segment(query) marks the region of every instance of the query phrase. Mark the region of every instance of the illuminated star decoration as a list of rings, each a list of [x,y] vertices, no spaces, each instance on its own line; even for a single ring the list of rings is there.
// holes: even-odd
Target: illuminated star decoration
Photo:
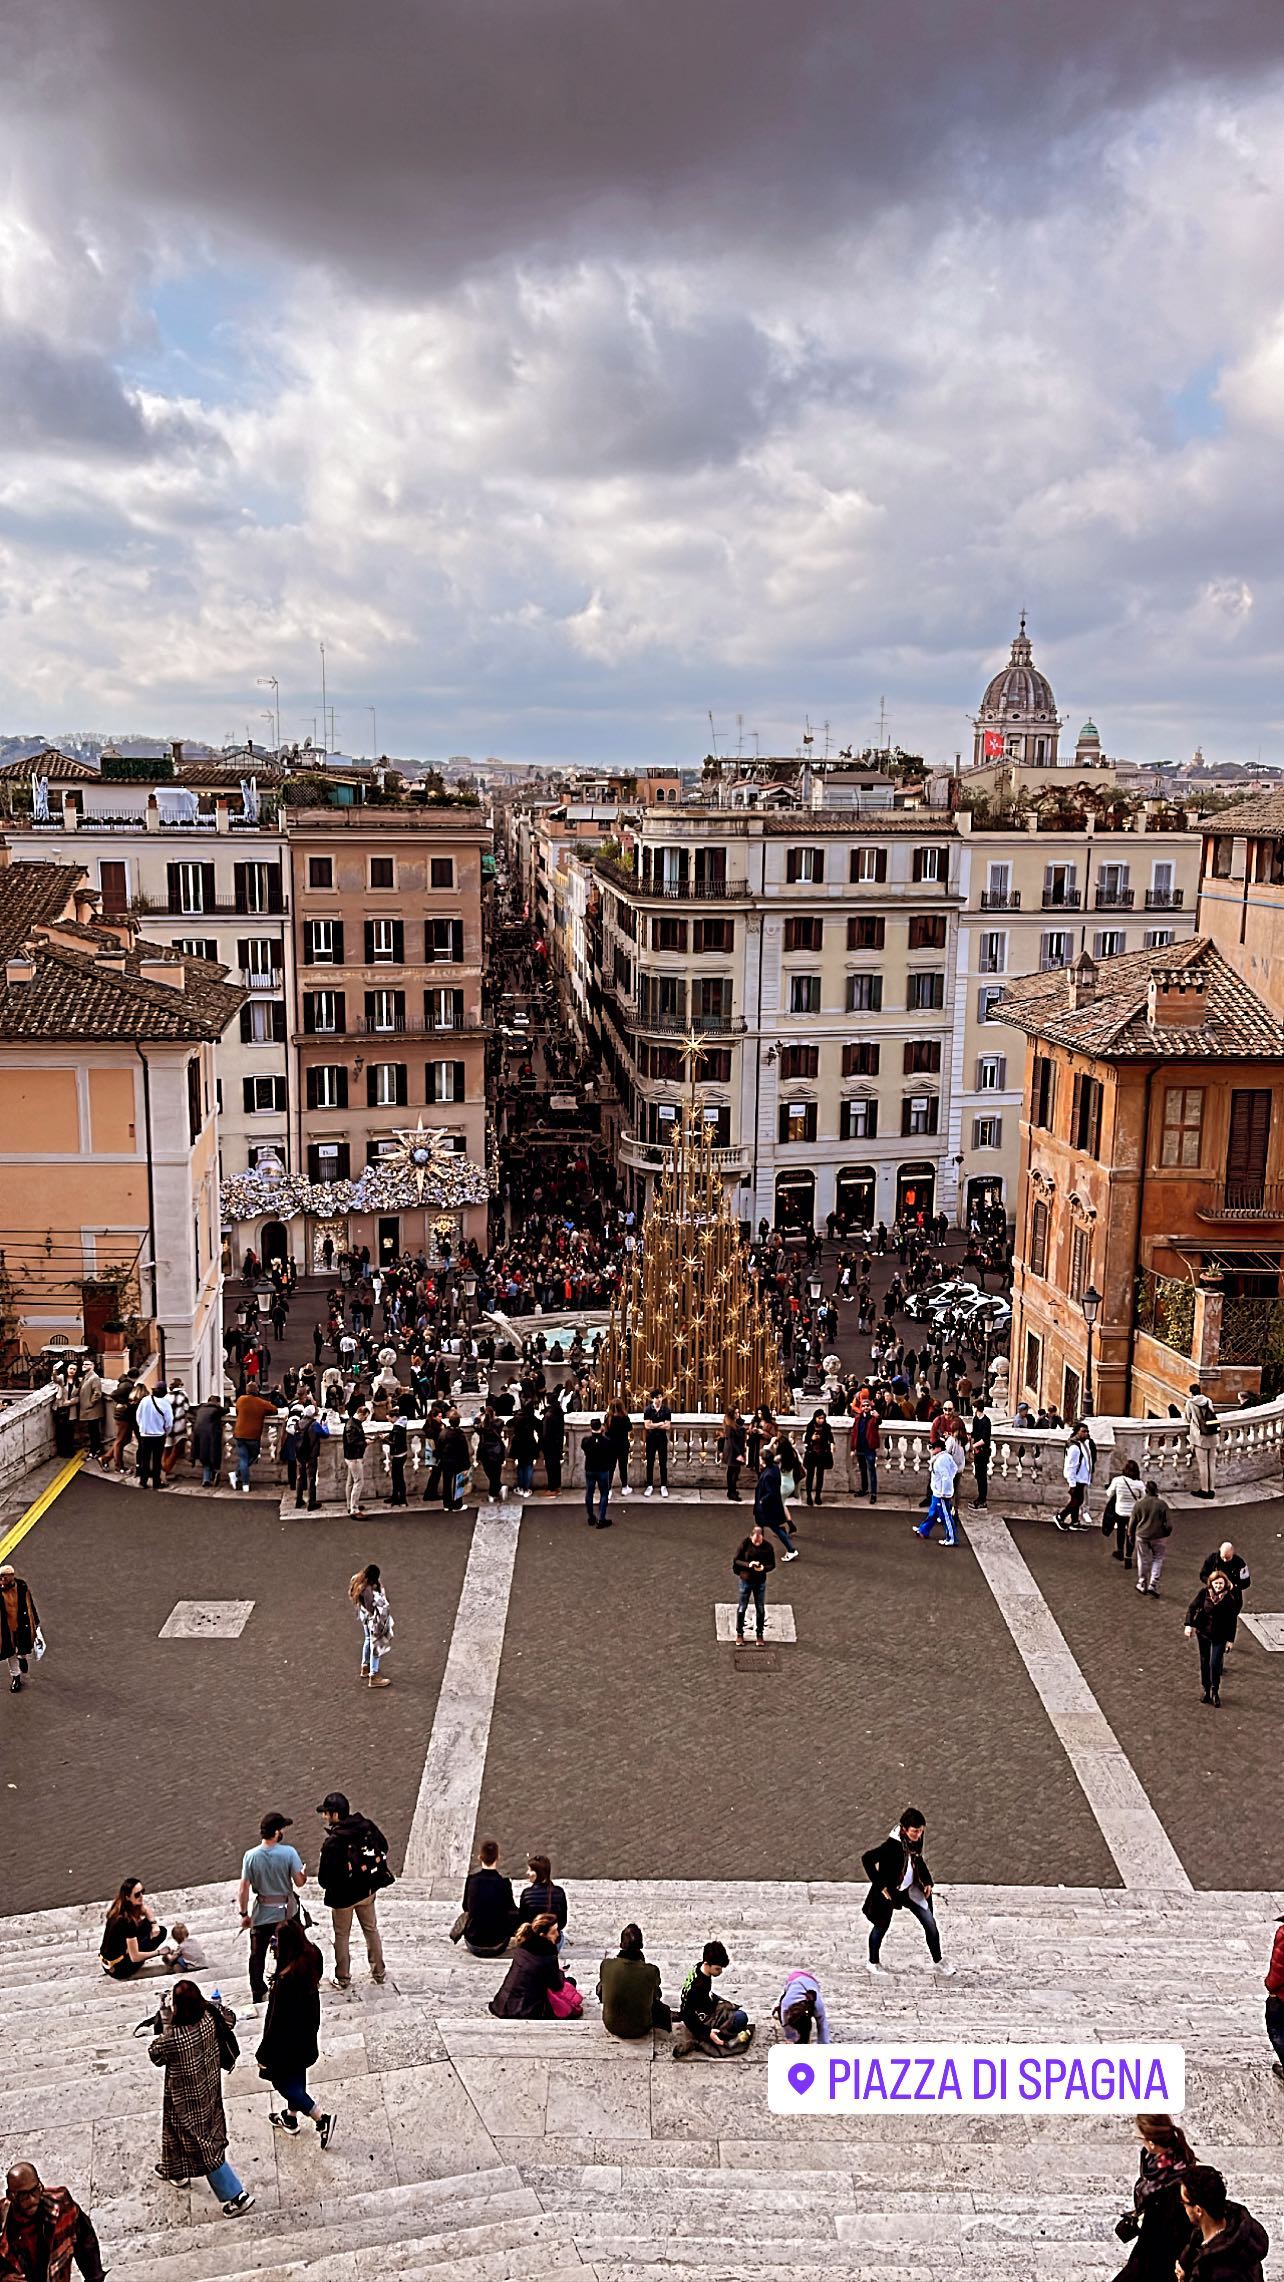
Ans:
[[[394,1129],[393,1139],[400,1145],[383,1159],[384,1166],[394,1171],[403,1173],[414,1180],[418,1202],[422,1205],[425,1182],[435,1167],[454,1155],[448,1128],[425,1129],[421,1113],[415,1128]]]

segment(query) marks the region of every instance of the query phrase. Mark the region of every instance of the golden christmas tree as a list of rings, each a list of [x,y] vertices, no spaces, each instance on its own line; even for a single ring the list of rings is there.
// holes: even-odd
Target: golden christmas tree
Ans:
[[[743,1409],[786,1407],[786,1391],[777,1336],[769,1315],[751,1285],[744,1248],[715,1157],[712,1129],[695,1108],[694,1094],[686,1112],[678,1117],[654,1199],[646,1215],[640,1259],[636,1250],[600,1352],[597,1375],[603,1401],[620,1397],[637,1409],[653,1387],[660,1387],[676,1413],[721,1413],[733,1404]],[[694,1065],[702,1042],[692,1037],[684,1046]]]

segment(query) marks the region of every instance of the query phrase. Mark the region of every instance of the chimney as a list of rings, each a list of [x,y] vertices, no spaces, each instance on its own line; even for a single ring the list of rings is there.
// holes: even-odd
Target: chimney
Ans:
[[[5,967],[5,979],[7,987],[33,982],[37,971],[32,946],[24,945],[21,949],[8,957]]]
[[[170,750],[173,763],[176,770],[182,765],[184,754],[183,740],[171,740]]]
[[[229,797],[225,794],[217,794],[215,800],[215,829],[218,834],[227,834],[230,830],[230,810]]]
[[[159,803],[155,792],[148,792],[145,813],[145,828],[149,833],[160,831],[160,820]]]
[[[1208,1018],[1208,993],[1209,971],[1206,966],[1156,967],[1151,972],[1148,988],[1147,1019],[1149,1027],[1156,1029],[1195,1029],[1203,1026]]]
[[[79,828],[80,818],[79,808],[71,791],[64,790],[61,797],[62,817],[63,829],[68,832],[74,832]]]
[[[1078,1011],[1095,1000],[1097,984],[1097,966],[1085,948],[1073,963],[1068,972],[1069,1006],[1071,1011]]]

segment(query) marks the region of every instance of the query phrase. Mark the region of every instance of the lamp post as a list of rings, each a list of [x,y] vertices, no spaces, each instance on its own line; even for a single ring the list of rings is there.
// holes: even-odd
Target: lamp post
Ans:
[[[1080,1304],[1087,1330],[1087,1361],[1084,1396],[1084,1414],[1089,1415],[1093,1410],[1092,1365],[1094,1332],[1102,1302],[1102,1296],[1091,1282],[1081,1296]]]

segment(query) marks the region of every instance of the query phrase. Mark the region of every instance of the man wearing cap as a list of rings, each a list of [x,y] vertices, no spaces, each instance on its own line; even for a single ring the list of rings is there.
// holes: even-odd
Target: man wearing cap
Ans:
[[[249,1976],[252,2002],[259,2003],[266,1999],[265,1960],[274,1935],[297,1911],[296,1891],[307,1883],[307,1871],[295,1848],[282,1840],[282,1831],[292,1826],[292,1819],[276,1810],[265,1814],[260,1821],[260,1843],[244,1855],[238,1898],[242,1930],[250,1930]]]
[[[387,1863],[387,1840],[372,1820],[351,1811],[347,1795],[336,1791],[328,1794],[315,1811],[326,1819],[327,1834],[323,1842],[317,1873],[324,1900],[332,1915],[336,1987],[346,1990],[350,1985],[350,1932],[354,1914],[363,1932],[372,1979],[377,1986],[385,1981],[385,1966],[376,1912],[376,1893],[393,1881]]]

